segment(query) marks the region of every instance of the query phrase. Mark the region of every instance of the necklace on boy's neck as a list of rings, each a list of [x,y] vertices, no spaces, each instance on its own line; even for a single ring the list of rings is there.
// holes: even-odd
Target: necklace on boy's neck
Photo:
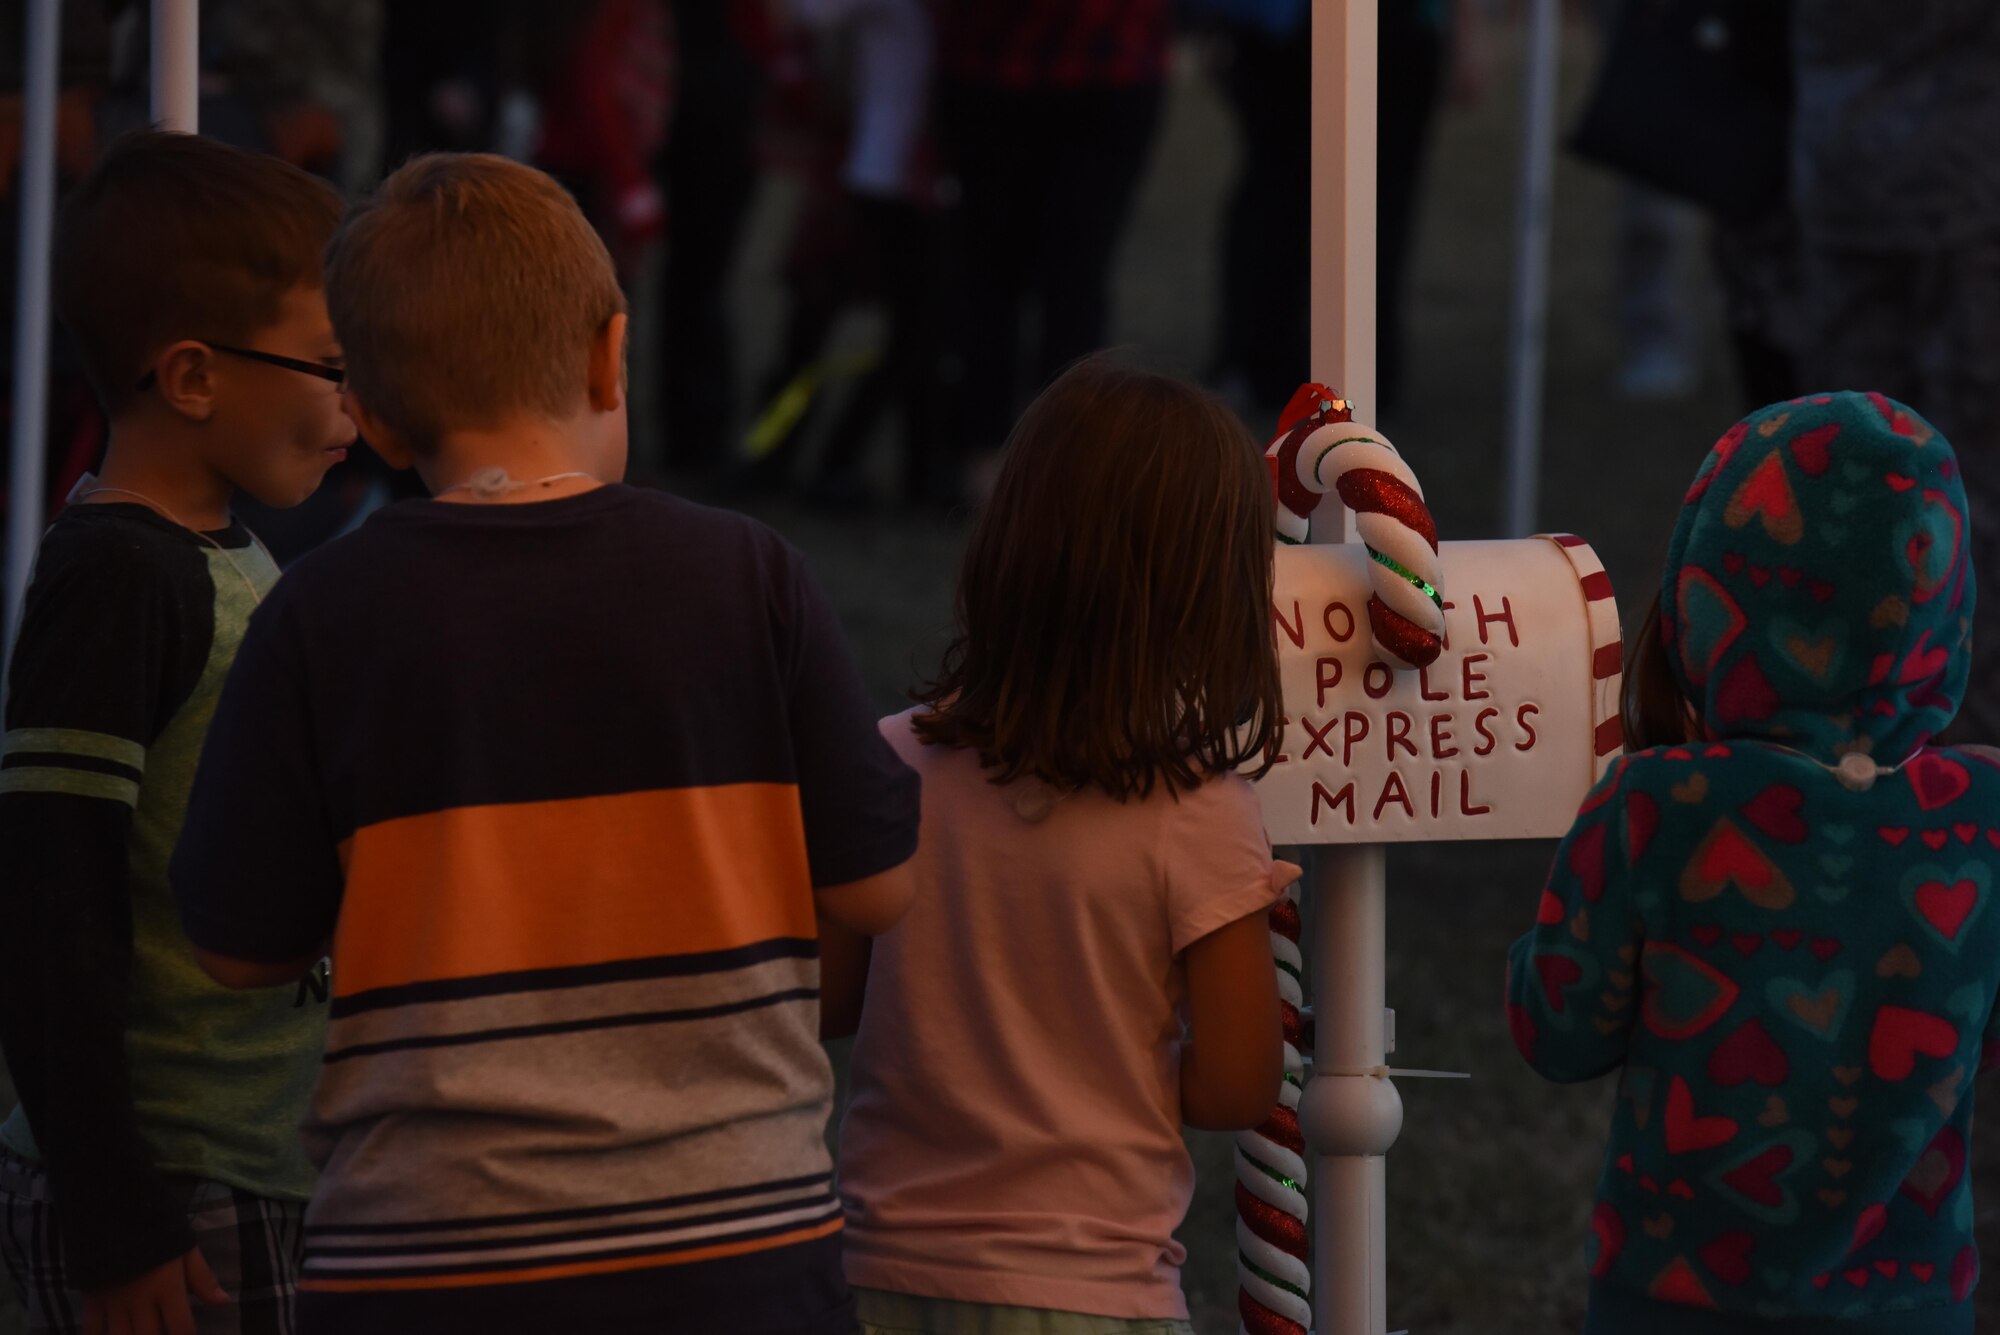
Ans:
[[[495,500],[513,493],[534,488],[546,489],[559,482],[572,479],[586,479],[598,481],[595,475],[582,471],[563,472],[528,481],[514,481],[503,467],[489,466],[475,471],[464,481],[442,489],[435,493],[433,500],[464,490],[477,500]]]
[[[253,606],[261,605],[264,597],[255,582],[225,546],[204,531],[182,520],[165,506],[147,495],[125,488],[103,485],[92,474],[86,473],[80,479],[67,498],[70,503],[76,503],[97,495],[116,495],[128,497],[143,504],[171,522],[196,536],[219,552],[244,583],[253,600]],[[249,532],[251,540],[275,565],[275,559],[254,532]]]

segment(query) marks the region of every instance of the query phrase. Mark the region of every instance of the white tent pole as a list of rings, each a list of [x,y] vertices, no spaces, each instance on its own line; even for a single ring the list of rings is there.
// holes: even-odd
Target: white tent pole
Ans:
[[[1529,537],[1537,528],[1549,285],[1549,259],[1553,209],[1559,57],[1559,0],[1531,0],[1519,188],[1514,282],[1509,319],[1509,354],[1503,532],[1510,537]]]
[[[1386,1322],[1385,1159],[1401,1125],[1401,1100],[1387,1077],[1363,1073],[1385,1062],[1385,861],[1380,845],[1335,845],[1316,850],[1310,956],[1314,980],[1315,1065],[1298,1109],[1308,1147],[1314,1253],[1312,1297],[1317,1335],[1384,1335]],[[1376,323],[1378,0],[1313,0],[1313,23],[1311,340],[1310,359],[1313,377],[1356,405],[1358,421],[1376,418]],[[1336,496],[1328,499],[1315,519],[1315,540],[1358,540]]]
[[[198,0],[151,0],[151,119],[157,128],[188,133],[197,133],[199,91]]]
[[[9,657],[31,569],[44,524],[49,298],[49,257],[55,199],[60,0],[30,0],[26,15],[20,184],[20,214],[13,368],[14,392],[5,565],[5,642]]]

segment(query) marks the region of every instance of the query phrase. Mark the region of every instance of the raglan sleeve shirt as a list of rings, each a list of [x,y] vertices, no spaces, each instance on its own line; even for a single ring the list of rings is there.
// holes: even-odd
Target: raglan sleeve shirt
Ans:
[[[1638,980],[1647,932],[1632,868],[1659,814],[1656,798],[1640,790],[1620,791],[1628,762],[1622,762],[1588,795],[1571,829],[1558,848],[1532,930],[1513,945],[1509,955],[1506,1009],[1511,1034],[1524,1059],[1543,1077],[1560,1082],[1581,1082],[1607,1074],[1623,1064],[1637,1012]]]
[[[917,848],[920,804],[919,779],[882,736],[842,628],[823,591],[794,552],[789,593],[788,714],[812,884],[819,888],[849,883],[888,871],[908,860]]]
[[[250,622],[210,726],[170,875],[184,926],[194,944],[211,954],[243,962],[282,964],[318,959],[335,928],[343,885],[337,841],[328,812],[309,693],[311,688],[288,585],[282,582]]]
[[[208,589],[179,588],[179,564],[156,559],[146,539],[98,524],[53,535],[42,550],[10,666],[0,779],[0,1040],[56,1203],[70,1282],[89,1290],[126,1280],[183,1254],[194,1244],[183,1208],[152,1162],[135,1119],[124,1048],[134,931],[128,844],[151,743],[198,682],[212,628]]]

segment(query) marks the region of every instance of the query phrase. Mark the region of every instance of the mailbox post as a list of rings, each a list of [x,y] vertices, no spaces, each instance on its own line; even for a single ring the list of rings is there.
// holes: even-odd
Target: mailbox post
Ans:
[[[1444,543],[1441,550],[1446,608],[1444,653],[1421,671],[1395,671],[1376,657],[1366,620],[1371,561],[1358,543],[1279,548],[1273,612],[1288,725],[1278,760],[1258,786],[1268,830],[1278,845],[1320,845],[1317,918],[1311,946],[1317,1045],[1298,1115],[1306,1140],[1315,1239],[1312,1296],[1319,1335],[1382,1335],[1386,1331],[1384,1157],[1400,1131],[1403,1108],[1386,1070],[1384,845],[1395,842],[1553,837],[1565,832],[1584,796],[1618,753],[1622,647],[1611,585],[1595,555],[1582,540],[1564,535],[1505,542]]]
[[[1259,786],[1274,843],[1323,845],[1309,892],[1317,898],[1311,947],[1316,1038],[1313,1068],[1297,1111],[1306,1142],[1314,1240],[1311,1295],[1317,1335],[1383,1335],[1386,1330],[1385,1156],[1401,1129],[1402,1103],[1385,1070],[1385,843],[1412,840],[1560,835],[1617,745],[1616,711],[1622,656],[1609,581],[1587,546],[1571,538],[1446,545],[1442,550],[1447,644],[1443,657],[1422,672],[1396,672],[1373,660],[1366,618],[1370,559],[1332,496],[1313,519],[1315,544],[1278,551],[1274,604],[1288,720],[1283,758]],[[1311,371],[1368,421],[1375,411],[1377,0],[1313,0],[1312,204]]]

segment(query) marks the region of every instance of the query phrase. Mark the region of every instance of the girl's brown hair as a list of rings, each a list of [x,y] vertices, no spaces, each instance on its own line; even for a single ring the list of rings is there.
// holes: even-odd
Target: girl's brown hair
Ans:
[[[1068,790],[1092,785],[1119,799],[1147,796],[1161,780],[1174,792],[1194,788],[1210,774],[1276,756],[1284,722],[1270,603],[1274,536],[1271,487],[1261,454],[1242,423],[1220,401],[1192,386],[1099,357],[1070,368],[1031,405],[1011,435],[994,494],[974,527],[959,571],[955,632],[938,677],[914,697],[931,708],[914,725],[925,742],[975,749],[998,783],[1029,775]]]
[[[1627,646],[1621,713],[1626,750],[1635,751],[1681,744],[1695,739],[1689,703],[1670,662],[1662,628],[1663,604],[1661,595],[1656,593],[1636,635]]]

